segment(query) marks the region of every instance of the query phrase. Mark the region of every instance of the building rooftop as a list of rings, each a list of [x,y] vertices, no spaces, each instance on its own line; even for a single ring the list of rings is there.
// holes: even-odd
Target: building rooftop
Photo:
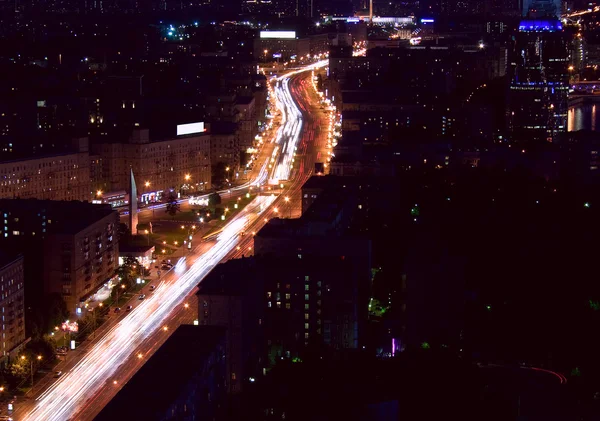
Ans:
[[[255,271],[257,263],[257,259],[253,258],[230,259],[227,263],[217,265],[206,277],[199,286],[199,290],[198,294],[219,295],[223,294],[237,296],[243,296],[247,295],[250,288],[252,288],[252,284],[248,282],[248,279],[240,275],[240,273],[246,273],[251,271]]]
[[[20,259],[24,259],[22,255],[20,255],[8,253],[4,251],[0,251],[0,270]]]
[[[210,326],[181,325],[159,349],[127,383],[100,413],[94,420],[153,420],[163,414],[178,397],[191,380],[202,368],[206,360],[225,336],[225,328]]]
[[[320,270],[325,268],[331,271],[341,273],[348,268],[349,261],[327,257],[305,255],[301,259],[294,257],[275,257],[267,254],[238,259],[233,259],[218,265],[214,269],[199,285],[198,295],[209,295],[246,296],[256,292],[256,280],[264,280],[275,277],[282,273],[289,273],[296,270],[305,272],[313,270]]]
[[[117,213],[108,205],[92,204],[87,202],[75,201],[62,201],[27,199],[0,199],[0,211],[5,212],[13,212],[46,213],[52,221],[52,233],[73,234],[79,232],[91,224],[112,214]]]

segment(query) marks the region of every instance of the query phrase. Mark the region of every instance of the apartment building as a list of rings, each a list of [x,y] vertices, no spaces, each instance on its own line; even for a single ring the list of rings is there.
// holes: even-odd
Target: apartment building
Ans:
[[[55,155],[0,162],[0,198],[28,198],[58,200],[88,200],[90,196],[90,164],[87,138],[75,139],[73,152]]]
[[[2,323],[0,324],[2,337],[1,344],[2,355],[0,359],[3,360],[15,354],[19,347],[25,340],[24,303],[24,275],[23,256],[11,257],[7,254],[0,254],[0,310],[2,313]]]
[[[108,142],[100,143],[94,146],[95,155],[101,159],[102,171],[102,178],[104,182],[104,191],[111,191],[128,190],[130,169],[134,172],[138,188],[138,195],[150,194],[170,190],[193,193],[209,189],[211,185],[210,150],[210,135],[204,132],[158,140],[151,139],[149,129],[135,129],[127,139],[118,139]]]

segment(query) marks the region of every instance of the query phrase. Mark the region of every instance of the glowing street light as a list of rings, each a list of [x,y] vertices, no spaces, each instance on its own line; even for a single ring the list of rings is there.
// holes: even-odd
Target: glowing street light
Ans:
[[[145,187],[148,187],[146,188],[150,187],[150,183],[151,185],[150,181],[146,181],[145,183]]]

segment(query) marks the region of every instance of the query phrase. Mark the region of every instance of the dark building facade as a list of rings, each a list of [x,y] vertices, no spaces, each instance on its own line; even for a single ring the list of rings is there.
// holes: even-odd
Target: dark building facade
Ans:
[[[95,419],[100,421],[105,420],[130,419],[165,421],[170,420],[215,420],[225,397],[225,340],[223,328],[188,325],[181,325],[165,343],[127,383],[100,413]]]

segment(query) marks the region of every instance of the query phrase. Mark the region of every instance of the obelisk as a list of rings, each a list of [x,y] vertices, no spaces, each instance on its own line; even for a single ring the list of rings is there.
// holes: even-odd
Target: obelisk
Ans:
[[[138,218],[137,211],[137,190],[133,171],[131,168],[130,173],[130,178],[129,201],[129,223],[130,231],[132,235],[136,235],[137,233]]]

